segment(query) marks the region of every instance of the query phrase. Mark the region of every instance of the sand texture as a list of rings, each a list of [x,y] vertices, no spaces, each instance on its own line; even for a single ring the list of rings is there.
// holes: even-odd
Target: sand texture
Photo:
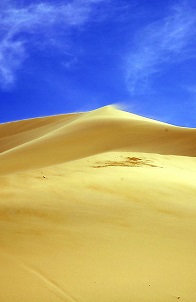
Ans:
[[[0,302],[168,302],[177,301],[196,302],[196,129],[178,127],[145,118],[107,106],[90,112],[46,117],[8,123],[0,125],[0,285]]]

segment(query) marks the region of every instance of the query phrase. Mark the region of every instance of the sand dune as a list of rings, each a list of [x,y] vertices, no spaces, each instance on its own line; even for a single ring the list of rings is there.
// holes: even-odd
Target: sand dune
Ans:
[[[33,120],[2,125],[2,131],[4,135],[1,142],[1,150],[3,151],[0,158],[0,173],[2,174],[44,167],[62,163],[105,152],[118,150],[119,151],[132,151],[179,155],[195,156],[196,152],[195,147],[192,142],[196,139],[196,130],[177,127],[143,118],[128,113],[122,112],[112,107],[108,106],[89,113],[74,115],[62,116],[50,118]],[[17,134],[13,131],[17,128]]]
[[[1,242],[0,249],[1,281],[0,301],[7,302],[15,301],[48,302],[58,301],[109,302],[143,302],[196,301],[195,283],[196,275],[196,130],[174,126],[142,117],[107,106],[90,112],[39,118],[9,123],[0,125],[0,234]]]

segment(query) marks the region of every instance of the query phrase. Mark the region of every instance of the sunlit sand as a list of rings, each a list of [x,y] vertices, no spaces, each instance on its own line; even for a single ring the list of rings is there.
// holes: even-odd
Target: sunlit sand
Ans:
[[[191,302],[196,301],[196,129],[178,127],[145,118],[108,106],[89,112],[39,118],[9,123],[0,125],[0,285],[0,302],[56,302],[60,301],[73,302],[162,302],[182,301]]]

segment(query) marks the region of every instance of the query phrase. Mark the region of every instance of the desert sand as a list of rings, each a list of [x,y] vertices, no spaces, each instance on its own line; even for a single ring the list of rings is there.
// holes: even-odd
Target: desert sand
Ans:
[[[0,301],[5,302],[163,302],[181,301],[192,302],[196,301],[196,129],[178,127],[125,112],[111,106],[107,106],[90,112],[61,115],[0,124],[0,295]]]

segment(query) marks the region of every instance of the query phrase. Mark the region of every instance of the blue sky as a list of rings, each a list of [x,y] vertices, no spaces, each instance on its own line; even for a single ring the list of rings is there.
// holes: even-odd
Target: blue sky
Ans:
[[[4,122],[34,117],[65,113],[77,111],[86,111],[110,104],[119,104],[128,111],[177,125],[192,127],[196,127],[196,8],[195,1],[187,0],[174,1],[164,0],[45,0],[1,0],[0,5],[0,122]]]

